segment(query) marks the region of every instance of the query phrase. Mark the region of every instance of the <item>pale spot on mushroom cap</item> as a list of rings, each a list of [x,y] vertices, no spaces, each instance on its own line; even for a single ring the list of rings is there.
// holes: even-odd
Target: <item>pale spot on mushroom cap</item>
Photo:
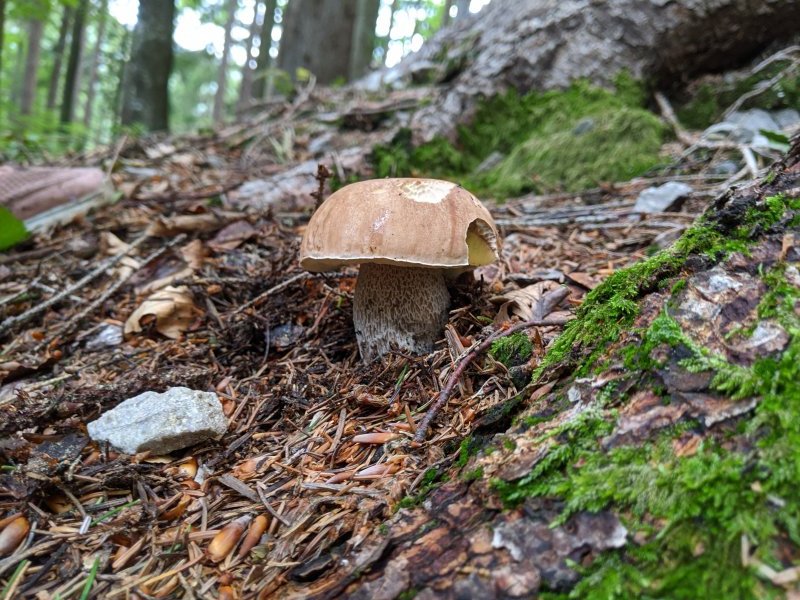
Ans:
[[[389,218],[389,210],[384,210],[377,219],[374,220],[372,224],[372,229],[375,233],[382,229]]]
[[[406,197],[412,201],[422,203],[437,204],[442,202],[456,185],[450,182],[434,180],[423,180],[419,181],[409,180],[402,183]]]

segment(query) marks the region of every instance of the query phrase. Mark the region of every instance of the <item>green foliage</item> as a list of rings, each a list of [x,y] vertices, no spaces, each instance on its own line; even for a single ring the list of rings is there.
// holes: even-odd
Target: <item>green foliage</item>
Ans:
[[[578,81],[565,91],[536,92],[521,96],[513,90],[485,101],[470,124],[459,128],[457,144],[438,138],[417,147],[412,146],[409,131],[401,131],[389,145],[374,148],[373,162],[377,176],[420,176],[437,177],[457,181],[481,194],[505,197],[532,190],[579,189],[594,185],[599,181],[627,179],[645,172],[660,162],[658,155],[666,130],[658,118],[641,107],[644,100],[643,88],[629,76],[622,74],[618,77],[616,93]],[[482,172],[476,170],[486,158],[496,153],[505,156],[500,163]]]
[[[511,335],[500,338],[494,341],[491,346],[489,354],[496,360],[508,367],[520,364],[525,362],[531,357],[533,350],[533,346],[528,336],[525,332],[518,332]]]
[[[8,249],[24,240],[28,238],[28,233],[23,222],[18,219],[4,206],[0,206],[0,251]]]

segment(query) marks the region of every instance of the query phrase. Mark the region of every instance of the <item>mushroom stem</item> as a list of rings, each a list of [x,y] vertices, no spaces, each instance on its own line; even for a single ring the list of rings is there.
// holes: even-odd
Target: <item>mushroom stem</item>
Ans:
[[[360,268],[355,294],[353,315],[357,340],[362,358],[368,360],[384,355],[395,347],[399,350],[419,354],[432,352],[435,341],[440,337],[448,316],[449,295],[446,286],[443,271],[439,269],[408,267],[370,263],[363,263]]]

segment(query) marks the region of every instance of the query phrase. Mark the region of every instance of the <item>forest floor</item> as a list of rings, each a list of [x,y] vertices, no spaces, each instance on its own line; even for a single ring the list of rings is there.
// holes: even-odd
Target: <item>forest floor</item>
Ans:
[[[384,362],[365,364],[359,359],[350,315],[356,270],[318,275],[301,271],[297,261],[298,242],[315,203],[314,161],[295,154],[281,164],[263,162],[253,150],[253,129],[233,128],[216,136],[122,143],[104,157],[119,195],[115,203],[0,256],[0,310],[6,320],[0,355],[0,470],[0,522],[7,524],[21,512],[32,526],[13,555],[0,559],[3,597],[97,597],[166,597],[174,593],[191,597],[278,596],[311,583],[341,555],[377,532],[400,509],[416,506],[432,486],[445,480],[467,464],[474,439],[507,430],[519,408],[553,389],[556,380],[533,386],[530,379],[562,327],[537,327],[479,358],[463,373],[456,391],[420,445],[412,442],[420,422],[470,347],[498,329],[533,316],[569,320],[589,292],[611,275],[675,241],[729,184],[730,175],[712,174],[709,161],[688,164],[681,144],[668,145],[664,151],[684,167],[681,175],[645,177],[580,193],[522,196],[497,204],[488,202],[503,239],[502,260],[457,283],[445,338],[429,356],[390,355]],[[222,401],[229,428],[222,439],[163,456],[117,454],[87,439],[85,424],[133,394],[172,386],[215,391]],[[268,114],[257,135],[273,156],[313,144],[319,132],[307,129],[305,140],[286,142],[287,123],[302,113],[307,97]],[[675,180],[692,183],[693,193],[674,211],[649,214],[633,211],[634,200],[643,188]],[[349,155],[346,148],[366,147],[384,134],[357,127],[340,139],[333,171],[348,161],[363,162],[365,153]],[[255,531],[249,546],[237,546],[238,537],[213,561],[206,550],[218,533],[239,527]],[[158,307],[131,321],[136,309],[160,296]],[[416,100],[409,93],[388,103],[392,111]],[[554,289],[567,289],[554,306],[549,300]],[[347,114],[375,115],[375,108]]]

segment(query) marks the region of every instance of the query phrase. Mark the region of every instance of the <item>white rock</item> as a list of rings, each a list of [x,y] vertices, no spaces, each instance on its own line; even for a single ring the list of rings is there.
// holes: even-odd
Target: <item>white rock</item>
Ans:
[[[674,205],[679,198],[689,195],[694,190],[689,185],[678,182],[668,182],[660,186],[649,187],[641,191],[636,201],[633,209],[635,212],[652,213],[664,212]]]
[[[149,450],[156,454],[165,454],[210,439],[217,439],[225,433],[227,424],[220,401],[215,393],[205,392],[182,387],[173,387],[163,393],[149,391],[130,398],[87,425],[89,435],[96,441],[106,441],[126,454],[133,454]]]

